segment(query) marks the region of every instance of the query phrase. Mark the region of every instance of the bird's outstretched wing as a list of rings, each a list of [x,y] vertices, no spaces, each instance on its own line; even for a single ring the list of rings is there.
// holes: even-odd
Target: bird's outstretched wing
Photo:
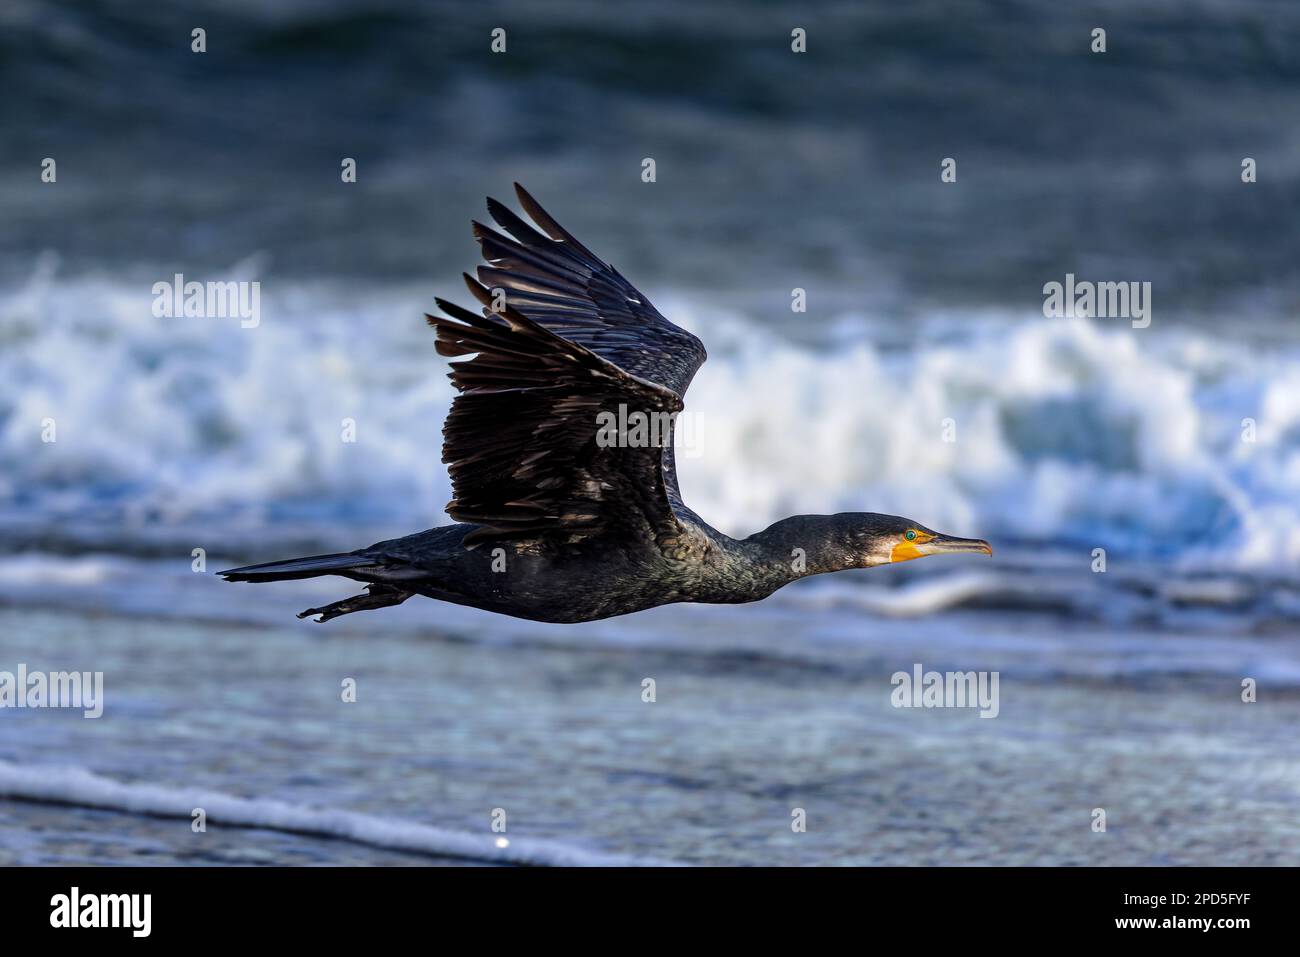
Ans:
[[[558,224],[519,183],[514,184],[520,204],[541,231],[528,224],[499,201],[487,199],[488,212],[508,236],[478,222],[472,225],[487,264],[477,269],[478,279],[491,290],[502,289],[508,305],[559,335],[591,350],[634,376],[659,384],[683,398],[696,371],[708,356],[699,339],[665,319],[646,298],[615,269],[600,259]]]
[[[459,391],[444,425],[444,462],[448,464],[455,494],[446,511],[456,520],[482,526],[465,539],[467,546],[494,539],[540,538],[565,544],[612,532],[671,546],[681,530],[667,497],[662,442],[599,442],[600,413],[636,412],[663,421],[681,409],[681,396],[663,385],[639,377],[583,345],[563,337],[511,307],[481,316],[438,298],[444,317],[426,316],[436,330],[438,353],[450,357],[474,354],[473,358],[452,363],[451,379]],[[477,297],[488,294],[470,275],[464,278]]]

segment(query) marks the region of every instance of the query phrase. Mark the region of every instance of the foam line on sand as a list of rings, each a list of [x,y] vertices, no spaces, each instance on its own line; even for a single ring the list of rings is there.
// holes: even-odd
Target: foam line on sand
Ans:
[[[463,832],[348,810],[311,807],[272,799],[240,797],[202,788],[179,788],[139,783],[124,783],[76,766],[26,766],[0,760],[0,797],[33,802],[113,810],[124,813],[191,820],[194,809],[203,808],[210,824],[263,829],[344,840],[359,844],[438,857],[448,857],[503,864],[542,866],[652,866],[663,862],[590,851],[553,840],[510,836],[505,847],[497,845],[503,834]]]

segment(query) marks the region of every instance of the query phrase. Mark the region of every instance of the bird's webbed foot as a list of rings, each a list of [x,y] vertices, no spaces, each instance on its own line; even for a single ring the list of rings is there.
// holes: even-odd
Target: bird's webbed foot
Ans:
[[[301,619],[318,614],[317,623],[322,623],[342,615],[399,604],[409,598],[414,593],[385,584],[368,584],[366,593],[316,608],[310,608],[299,613],[297,617]]]

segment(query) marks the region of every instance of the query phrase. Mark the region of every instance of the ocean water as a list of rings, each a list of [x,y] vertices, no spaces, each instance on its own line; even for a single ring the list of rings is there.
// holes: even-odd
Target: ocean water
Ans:
[[[291,618],[297,606],[339,593],[337,585],[310,582],[293,589],[233,589],[207,576],[153,572],[149,590],[162,606],[150,615],[139,594],[121,610],[82,591],[85,610],[70,609],[67,588],[56,605],[0,608],[6,653],[34,668],[93,667],[105,671],[105,717],[45,709],[6,712],[0,754],[0,857],[4,863],[365,864],[492,863],[575,864],[1144,864],[1296,865],[1300,844],[1295,812],[1300,759],[1293,730],[1300,713],[1300,658],[1289,636],[1219,628],[1201,635],[1149,625],[1120,627],[1055,614],[968,609],[891,618],[796,590],[765,605],[733,609],[680,606],[575,629],[512,621],[430,603],[401,606],[382,621],[346,619],[320,627]],[[918,664],[937,670],[993,670],[1000,674],[998,717],[985,721],[976,711],[899,709],[891,706],[892,675]],[[1240,675],[1259,681],[1259,702],[1241,703]],[[356,682],[356,702],[343,704],[339,690],[347,678]],[[1097,807],[1108,814],[1105,834],[1090,828]],[[207,813],[207,831],[190,828],[195,807]],[[646,678],[656,681],[653,704],[641,697]],[[808,831],[790,829],[801,809]],[[490,827],[505,812],[504,836]]]
[[[798,343],[745,314],[670,290],[656,297],[661,308],[706,341],[711,354],[688,394],[679,452],[681,482],[692,506],[722,531],[743,537],[790,513],[871,510],[905,515],[946,532],[996,538],[1002,546],[1069,550],[1086,563],[1102,547],[1112,565],[1162,567],[1186,573],[1258,573],[1291,579],[1300,567],[1300,338],[1210,327],[1133,329],[1123,320],[1048,319],[1031,313],[942,314],[910,324],[906,346],[884,317],[849,313],[828,318],[822,344]],[[272,536],[358,524],[367,532],[413,530],[447,522],[440,508],[450,497],[439,431],[454,394],[421,315],[438,283],[398,288],[324,282],[264,286],[259,326],[242,329],[238,319],[155,318],[147,282],[61,280],[52,257],[24,283],[0,297],[1,449],[8,465],[0,482],[0,520],[50,544],[106,530],[123,550],[172,532],[212,551],[238,533]]]
[[[68,4],[18,0],[0,11],[0,102],[0,632],[0,667],[104,670],[108,699],[98,722],[55,711],[0,711],[0,863],[1297,863],[1300,761],[1293,735],[1300,692],[1300,173],[1291,116],[1300,108],[1300,8],[1288,3],[1080,4],[1047,14],[1036,4],[665,4],[631,11],[584,3]],[[479,260],[467,223],[522,180],[561,221],[707,345],[710,357],[690,389],[678,462],[685,501],[722,531],[743,537],[790,513],[872,509],[994,542],[995,558],[919,562],[804,581],[753,607],[676,606],[586,626],[540,626],[422,600],[317,627],[292,615],[352,592],[341,578],[250,587],[216,581],[215,568],[368,544],[448,521],[439,432],[453,393],[421,315]],[[1001,672],[1000,716],[891,708],[890,675],[913,667]],[[1044,318],[1041,286],[1066,276],[1153,283],[1153,323]],[[260,321],[155,317],[153,283],[185,278],[260,282]],[[1088,30],[1103,23],[1112,45],[1104,60],[1086,53]],[[506,847],[488,827],[494,807],[509,812]],[[809,30],[809,54],[788,53],[792,25]],[[494,26],[509,31],[505,58],[486,51]],[[942,157],[958,158],[958,183],[938,183]],[[209,30],[209,53],[188,52],[193,26]],[[343,156],[358,158],[358,183],[338,182]],[[210,810],[209,833],[190,831],[193,806]],[[1240,183],[1242,157],[1258,160],[1259,183]],[[1096,806],[1115,823],[1104,836],[1088,828]],[[58,159],[58,183],[39,182],[45,156]],[[339,702],[345,677],[358,678],[358,703]],[[642,158],[657,159],[657,183],[639,181]],[[792,808],[808,811],[808,833],[790,831]],[[1241,703],[1242,679],[1258,681],[1259,702]],[[793,288],[807,290],[808,312],[790,312]]]

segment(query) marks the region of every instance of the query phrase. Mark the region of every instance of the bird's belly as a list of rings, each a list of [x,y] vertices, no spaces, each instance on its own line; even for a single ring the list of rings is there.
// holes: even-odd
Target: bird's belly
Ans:
[[[674,589],[665,589],[652,569],[612,559],[600,562],[556,560],[548,557],[504,552],[496,556],[496,562],[465,569],[458,579],[420,590],[428,596],[530,620],[557,623],[573,623],[597,620],[634,612],[678,600]]]

